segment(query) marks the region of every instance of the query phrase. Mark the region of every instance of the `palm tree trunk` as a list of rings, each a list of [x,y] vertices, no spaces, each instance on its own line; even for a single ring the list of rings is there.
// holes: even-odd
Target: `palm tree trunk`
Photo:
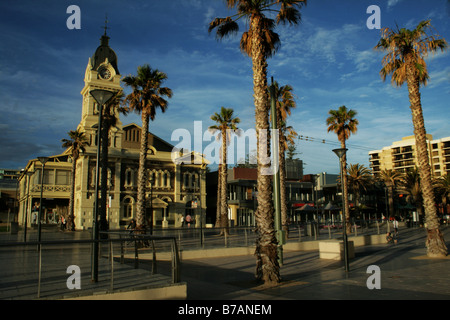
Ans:
[[[427,249],[427,255],[431,257],[447,256],[447,249],[443,236],[439,229],[439,223],[434,198],[431,175],[431,167],[430,167],[426,141],[426,133],[421,104],[419,87],[420,87],[418,78],[414,70],[413,60],[408,56],[406,62],[407,81],[414,131],[419,171],[421,180],[421,186],[423,201],[425,212],[425,226],[427,230],[427,239],[426,243]]]
[[[344,231],[348,234],[351,233],[350,214],[349,208],[348,191],[348,185],[347,168],[346,153],[345,153],[342,158],[342,171],[343,179],[342,184],[343,204],[342,202],[343,208],[343,214],[345,213],[346,226],[346,230]],[[341,148],[346,148],[345,138],[341,144]]]
[[[393,191],[393,187],[394,186],[390,185],[387,187],[388,191],[388,199],[389,213],[389,217],[393,217],[394,215],[394,206]]]
[[[256,273],[256,278],[263,281],[267,285],[272,285],[280,282],[280,277],[277,248],[277,241],[274,226],[274,214],[272,198],[272,191],[271,176],[265,174],[264,169],[268,169],[270,164],[264,164],[260,162],[263,156],[261,153],[261,145],[265,144],[268,152],[269,148],[268,134],[261,142],[261,134],[264,129],[267,134],[269,128],[268,119],[269,101],[267,91],[267,63],[263,46],[263,40],[261,36],[262,30],[262,22],[260,17],[253,15],[250,22],[252,33],[252,51],[251,55],[252,59],[254,98],[258,157],[258,175],[257,179],[258,199],[258,207],[255,215],[258,235],[255,254],[257,256]]]
[[[78,158],[79,157],[75,155],[75,151],[72,156],[72,167],[71,186],[69,202],[69,207],[68,218],[67,229],[71,231],[75,231],[74,214],[74,202],[75,184],[76,164],[76,162]]]
[[[215,228],[220,227],[221,209],[221,170],[222,172],[221,166],[223,165],[219,164],[218,169],[217,176],[218,174],[217,192],[216,211],[216,217]]]
[[[222,163],[220,175],[221,176],[220,180],[221,186],[220,194],[221,202],[221,212],[220,225],[222,229],[222,233],[228,233],[228,216],[227,193],[227,131],[222,132]]]
[[[146,161],[148,146],[148,135],[149,121],[149,117],[147,113],[143,111],[141,116],[142,120],[141,139],[140,152],[139,157],[138,180],[137,205],[136,215],[136,219],[137,229],[143,230],[145,227],[145,202],[146,180],[147,178],[145,165]]]
[[[282,228],[285,232],[288,238],[289,225],[288,227],[288,210],[286,192],[286,180],[285,157],[285,137],[283,132],[279,136],[280,141],[279,142],[279,161],[280,183],[280,196],[281,212]]]

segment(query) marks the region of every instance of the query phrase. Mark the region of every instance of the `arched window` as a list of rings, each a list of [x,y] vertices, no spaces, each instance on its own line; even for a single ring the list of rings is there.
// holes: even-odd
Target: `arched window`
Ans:
[[[123,199],[123,217],[126,218],[132,218],[134,214],[134,199],[131,197],[128,196]]]

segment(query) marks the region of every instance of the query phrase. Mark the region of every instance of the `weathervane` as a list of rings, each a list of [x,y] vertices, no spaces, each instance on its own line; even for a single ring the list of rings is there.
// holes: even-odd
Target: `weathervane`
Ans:
[[[107,19],[107,14],[105,14],[105,26],[103,27],[105,31],[104,33],[105,37],[107,35],[106,30],[110,28],[107,27],[108,20]]]

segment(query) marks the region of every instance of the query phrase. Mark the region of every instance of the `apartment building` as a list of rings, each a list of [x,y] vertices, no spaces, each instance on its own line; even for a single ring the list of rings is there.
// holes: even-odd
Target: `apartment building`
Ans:
[[[405,172],[409,169],[418,165],[417,157],[415,145],[415,140],[414,136],[410,136],[406,137],[403,137],[402,140],[394,142],[391,146],[384,147],[380,150],[374,150],[369,152],[370,166],[375,176],[383,170],[395,170],[401,172]],[[430,162],[433,176],[437,177],[445,175],[450,172],[450,137],[433,140],[433,136],[427,133],[427,143]]]

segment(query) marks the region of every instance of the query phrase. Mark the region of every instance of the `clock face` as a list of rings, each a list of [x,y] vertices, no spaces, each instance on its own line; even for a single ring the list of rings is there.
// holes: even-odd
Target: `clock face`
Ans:
[[[111,71],[109,69],[105,68],[100,68],[98,72],[101,78],[107,80],[111,78]]]

